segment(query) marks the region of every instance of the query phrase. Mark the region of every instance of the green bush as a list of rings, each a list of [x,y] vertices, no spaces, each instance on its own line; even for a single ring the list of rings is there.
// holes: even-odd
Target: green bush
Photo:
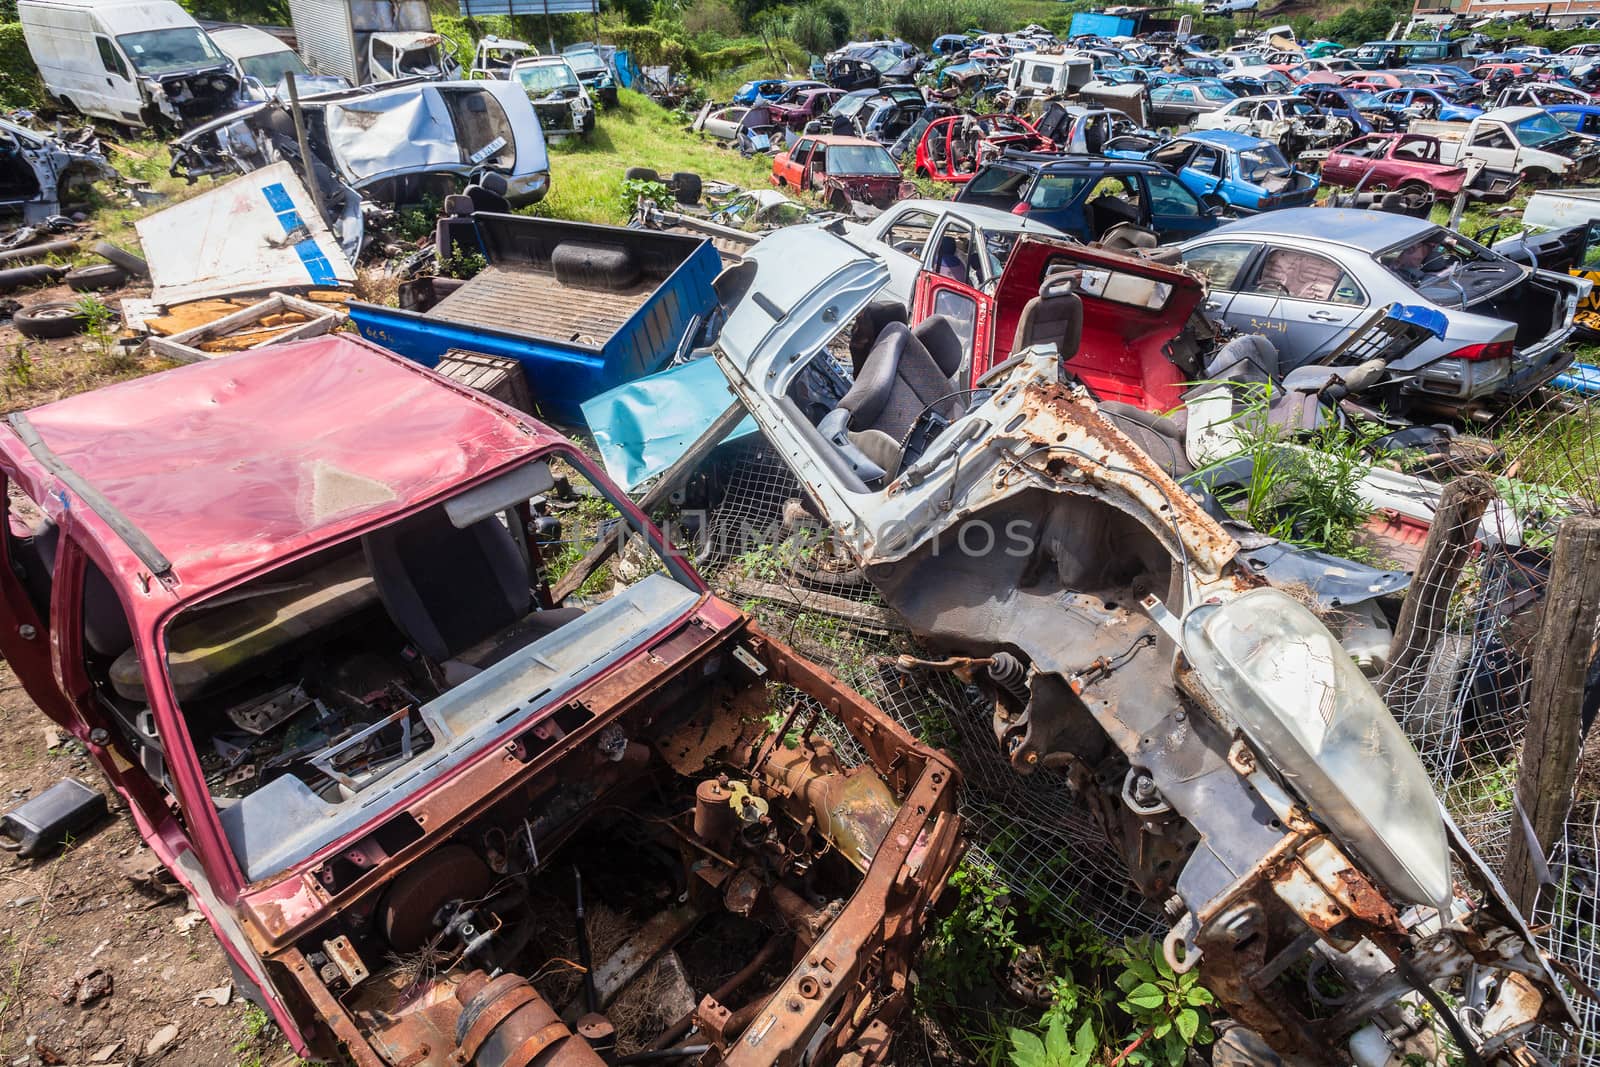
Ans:
[[[937,37],[944,34],[961,32],[974,27],[993,29],[1012,28],[1017,22],[1005,0],[866,0],[855,8],[855,35],[864,37],[866,28],[885,28],[893,35],[925,49]]]
[[[826,2],[809,5],[794,11],[787,24],[787,33],[802,49],[821,55],[839,47],[850,38],[851,16],[849,10],[836,0],[826,0]]]
[[[38,72],[26,45],[19,22],[0,23],[0,107],[7,109],[25,108],[38,109],[44,106],[48,99]]]

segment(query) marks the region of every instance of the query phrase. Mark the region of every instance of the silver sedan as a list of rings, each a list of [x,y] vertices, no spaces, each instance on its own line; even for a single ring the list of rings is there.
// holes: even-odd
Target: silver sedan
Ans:
[[[1448,318],[1447,332],[1391,366],[1413,396],[1460,408],[1495,394],[1510,398],[1525,394],[1563,369],[1573,358],[1563,350],[1579,300],[1588,293],[1589,283],[1566,275],[1523,267],[1457,234],[1426,221],[1382,212],[1347,209],[1295,208],[1262,214],[1225,225],[1181,246],[1185,264],[1207,276],[1210,289],[1205,309],[1241,331],[1266,335],[1276,343],[1286,370],[1326,356],[1375,310],[1393,302],[1437,308]]]

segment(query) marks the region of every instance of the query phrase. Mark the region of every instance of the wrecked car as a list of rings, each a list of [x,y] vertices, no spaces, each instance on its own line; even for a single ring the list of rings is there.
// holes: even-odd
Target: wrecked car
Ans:
[[[24,224],[38,223],[51,216],[66,213],[84,201],[90,185],[97,180],[117,180],[117,172],[107,161],[91,128],[63,137],[39,132],[0,118],[0,214],[19,217]]]
[[[1574,357],[1563,345],[1573,330],[1578,301],[1588,294],[1588,283],[1562,273],[1524,268],[1460,235],[1418,218],[1345,208],[1291,208],[1232,222],[1181,246],[1184,263],[1207,275],[1211,313],[1240,331],[1266,333],[1279,350],[1286,370],[1312,362],[1334,350],[1357,321],[1390,302],[1437,309],[1447,318],[1447,332],[1393,364],[1394,372],[1412,375],[1394,400],[1468,413],[1492,398],[1505,403],[1523,396],[1564,369]]]
[[[946,758],[712,594],[637,508],[572,445],[545,427],[355,338],[329,337],[197,364],[14,414],[0,438],[0,468],[8,487],[1,649],[32,699],[83,746],[125,802],[144,840],[190,894],[226,949],[239,990],[269,1012],[298,1054],[368,1067],[606,1063],[649,1047],[676,1047],[692,1025],[699,1064],[882,1063],[908,998],[908,970],[927,915],[960,852],[956,770]],[[581,595],[554,568],[578,498],[605,515],[600,541],[627,534],[608,575],[586,572]],[[671,996],[633,985],[656,959],[685,984]],[[865,754],[849,767],[824,734]]]
[[[776,187],[815,192],[835,212],[850,213],[852,203],[860,202],[880,209],[914,193],[914,187],[903,178],[899,169],[881,144],[862,138],[825,135],[802,137],[792,148],[775,156],[772,167],[772,182]]]
[[[1293,167],[1273,141],[1228,130],[1201,130],[1187,133],[1144,155],[1147,160],[1170,169],[1197,198],[1219,197],[1236,212],[1249,213],[1314,204],[1320,180]]]
[[[1323,111],[1304,96],[1293,95],[1244,97],[1196,118],[1195,127],[1201,130],[1229,130],[1265,139],[1276,144],[1291,158],[1303,150],[1341,142],[1349,138],[1356,130],[1350,120]]]
[[[1429,198],[1451,198],[1469,186],[1484,169],[1480,160],[1461,165],[1442,163],[1439,140],[1419,134],[1374,133],[1332,148],[1321,162],[1321,175],[1326,184],[1381,192],[1391,190]],[[1510,193],[1515,183],[1504,183],[1498,195],[1503,198]]]
[[[1526,924],[1438,803],[1420,760],[1371,684],[1310,607],[1255,575],[1237,541],[1059,373],[1083,326],[1078,286],[1145,312],[1160,312],[1171,293],[1109,270],[1086,270],[1042,291],[1018,318],[1014,359],[966,391],[902,323],[886,325],[854,375],[827,351],[888,278],[884,266],[826,231],[798,228],[768,237],[718,283],[733,298],[713,355],[763,434],[804,485],[815,516],[916,634],[946,660],[900,660],[904,671],[953,670],[990,696],[996,741],[1017,773],[1053,776],[1091,811],[1137,886],[1172,921],[1162,948],[1173,972],[1195,972],[1231,1017],[1289,1063],[1433,1061],[1442,1051],[1434,1026],[1484,1060],[1517,1056],[1540,1025],[1571,1026],[1571,1008]]]
[[[502,194],[514,207],[540,201],[549,186],[549,165],[539,117],[520,82],[483,80],[471,82],[422,82],[351,89],[300,98],[309,140],[326,201],[343,192],[385,204],[416,204],[428,196],[437,202],[483,174],[495,174],[505,182]],[[247,173],[285,158],[299,159],[294,123],[287,104],[276,100],[245,109],[194,129],[171,143],[171,173],[193,181],[201,177]]]
[[[914,168],[917,175],[941,182],[964,183],[986,162],[998,158],[1008,150],[1049,152],[1054,145],[1026,119],[1012,114],[980,114],[954,115],[932,121],[922,133],[915,149]]]
[[[594,105],[580,79],[568,63],[560,55],[517,59],[507,72],[507,79],[523,88],[532,103],[546,136],[586,135],[592,132],[596,123]]]

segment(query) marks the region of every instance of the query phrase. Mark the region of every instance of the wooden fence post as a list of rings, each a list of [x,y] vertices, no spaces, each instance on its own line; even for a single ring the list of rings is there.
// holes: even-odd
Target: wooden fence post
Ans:
[[[1502,881],[1511,897],[1526,915],[1533,908],[1541,884],[1526,830],[1530,829],[1542,853],[1555,844],[1570,808],[1581,745],[1580,714],[1588,668],[1593,655],[1597,619],[1600,615],[1600,516],[1572,516],[1564,520],[1557,535],[1539,631],[1531,653],[1532,675],[1529,691],[1528,720],[1519,765],[1516,798],[1521,814],[1514,814]]]
[[[1445,484],[1410,587],[1407,593],[1391,643],[1387,665],[1376,686],[1397,719],[1403,721],[1418,687],[1404,684],[1442,632],[1449,602],[1455,591],[1462,568],[1471,555],[1483,513],[1497,494],[1490,479],[1473,473]]]

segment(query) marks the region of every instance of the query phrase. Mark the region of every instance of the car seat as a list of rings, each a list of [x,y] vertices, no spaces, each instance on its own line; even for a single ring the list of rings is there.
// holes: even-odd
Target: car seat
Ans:
[[[1055,344],[1060,358],[1065,362],[1077,354],[1081,342],[1083,319],[1082,301],[1075,290],[1079,275],[1077,271],[1056,271],[1046,275],[1040,286],[1039,293],[1024,306],[1015,330],[1012,349],[1015,353],[1036,345]]]
[[[958,340],[952,347],[940,328],[923,325],[923,335],[935,341],[937,356],[903,323],[891,322],[880,333],[853,384],[836,406],[817,426],[862,481],[870,484],[893,476],[900,466],[907,438],[923,413],[930,411],[948,420],[956,417],[963,407],[950,378],[960,367],[961,347]]]

